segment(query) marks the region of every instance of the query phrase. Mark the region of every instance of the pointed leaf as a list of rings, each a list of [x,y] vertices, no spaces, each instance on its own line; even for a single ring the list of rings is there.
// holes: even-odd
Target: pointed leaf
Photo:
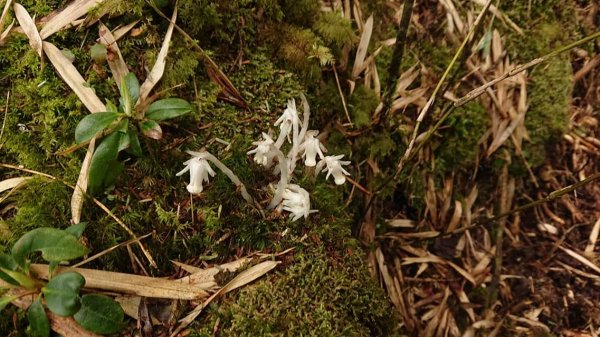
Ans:
[[[191,104],[184,100],[179,98],[169,98],[153,102],[148,108],[145,115],[146,118],[154,120],[162,120],[174,118],[183,115],[192,111],[192,107]]]
[[[100,132],[105,129],[116,120],[119,116],[119,114],[114,112],[99,112],[88,115],[81,120],[77,126],[75,132],[75,139],[78,144],[80,144],[89,140],[95,136]]]
[[[50,337],[50,324],[44,308],[39,298],[31,304],[28,310],[28,318],[31,334],[31,336],[36,337]]]
[[[12,251],[12,255],[14,259],[20,266],[24,266],[28,255],[33,252],[40,251],[44,259],[50,262],[54,261],[58,262],[71,260],[82,256],[86,254],[88,250],[81,244],[75,236],[65,231],[53,228],[39,228],[31,231],[22,236],[14,245]]]
[[[139,139],[137,133],[134,128],[129,128],[128,132],[130,143],[129,153],[130,151],[134,156],[141,157],[142,155],[142,151]]]
[[[41,38],[34,21],[31,17],[27,11],[21,4],[15,3],[13,7],[15,15],[19,23],[25,33],[29,39],[29,44],[41,58],[42,55],[42,38]]]
[[[98,147],[93,156],[91,162],[89,174],[89,185],[90,193],[94,195],[100,192],[101,189],[106,186],[109,170],[117,164],[117,159],[120,136],[120,132],[114,132],[106,137]]]
[[[85,280],[83,276],[76,272],[66,272],[57,275],[50,280],[46,286],[42,288],[45,298],[47,307],[53,312],[59,316],[66,317],[74,315],[80,309],[79,291],[85,285]]]
[[[145,120],[147,121],[142,121],[139,125],[141,130],[144,135],[150,138],[158,140],[162,138],[162,130],[160,126],[156,121],[152,120]]]
[[[18,296],[14,295],[12,296],[4,296],[0,297],[0,311],[1,311],[9,304],[14,300],[18,298]]]
[[[135,103],[139,97],[140,89],[140,85],[138,80],[135,75],[135,74],[130,72],[124,77],[125,83],[126,81],[128,91],[132,101],[132,104],[136,104]]]
[[[124,312],[120,305],[111,298],[103,295],[91,294],[90,295],[86,295],[81,298],[81,309],[74,315],[74,319],[85,329],[98,334],[112,334],[118,332],[124,325]]]
[[[18,271],[14,271],[2,268],[0,268],[0,272],[2,272],[3,277],[8,275],[8,279],[7,282],[12,279],[13,280],[18,284],[14,284],[28,289],[32,289],[35,288],[35,281],[22,272]]]

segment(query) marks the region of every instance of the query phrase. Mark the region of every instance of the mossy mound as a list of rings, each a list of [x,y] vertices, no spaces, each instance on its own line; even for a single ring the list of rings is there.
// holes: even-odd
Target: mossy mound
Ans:
[[[202,322],[197,324],[208,328],[201,328],[194,336],[211,336],[214,320],[220,319],[218,335],[223,337],[234,336],[332,336],[393,336],[398,334],[397,323],[389,313],[393,309],[382,291],[369,278],[364,258],[360,249],[347,249],[341,257],[319,248],[310,248],[296,254],[284,270],[257,283],[242,289],[235,298],[231,298],[211,307],[211,322]]]

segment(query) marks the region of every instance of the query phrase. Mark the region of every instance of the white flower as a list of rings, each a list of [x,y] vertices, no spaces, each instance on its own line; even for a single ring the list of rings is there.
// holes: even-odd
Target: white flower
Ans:
[[[254,159],[255,162],[266,167],[270,167],[273,161],[273,158],[277,155],[273,148],[274,141],[270,136],[265,133],[262,133],[264,140],[260,141],[253,142],[253,146],[254,145],[258,146],[256,148],[246,153],[251,154],[255,154]]]
[[[324,146],[320,143],[319,139],[315,137],[319,132],[315,130],[306,131],[306,135],[304,141],[300,146],[299,150],[304,152],[305,164],[308,167],[312,167],[316,165],[316,156],[319,155],[319,158],[324,159],[324,154],[322,153],[326,151]]]
[[[207,160],[201,157],[195,156],[183,164],[187,166],[182,170],[175,175],[179,176],[183,174],[188,171],[190,171],[190,182],[187,186],[188,191],[193,194],[200,194],[203,190],[203,182],[209,182],[209,175],[214,177],[215,173],[210,166]]]
[[[280,127],[280,133],[279,138],[287,137],[289,142],[289,135],[292,130],[294,125],[298,126],[300,120],[299,119],[294,99],[290,99],[287,104],[287,108],[285,109],[283,113],[275,123],[274,125]]]
[[[337,156],[327,156],[317,164],[316,171],[318,173],[322,170],[324,165],[326,165],[327,172],[326,179],[331,175],[333,175],[335,183],[338,185],[342,185],[346,180],[346,175],[351,175],[341,166],[350,164],[350,161],[340,161],[345,155],[339,155]]]
[[[310,213],[316,212],[316,210],[310,210],[310,198],[309,194],[306,190],[299,186],[295,184],[289,184],[285,190],[283,196],[283,210],[289,211],[293,221],[295,221],[302,217],[307,218]]]

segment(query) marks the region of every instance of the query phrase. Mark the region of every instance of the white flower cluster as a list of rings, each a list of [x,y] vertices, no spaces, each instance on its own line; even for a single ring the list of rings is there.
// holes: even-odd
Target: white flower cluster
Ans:
[[[254,161],[258,164],[270,169],[277,161],[280,178],[273,198],[268,208],[272,208],[279,206],[284,210],[289,212],[293,222],[302,217],[307,218],[309,214],[317,211],[310,209],[310,197],[308,192],[300,186],[290,183],[298,158],[302,157],[306,167],[314,167],[317,174],[326,169],[326,179],[333,175],[335,184],[340,185],[344,184],[349,173],[341,166],[350,164],[350,161],[342,161],[343,155],[331,156],[325,156],[326,149],[317,137],[319,130],[308,130],[310,112],[306,99],[302,96],[304,115],[301,122],[294,99],[289,101],[286,108],[280,118],[273,125],[280,128],[280,132],[275,142],[270,135],[263,133],[262,140],[252,143],[257,147],[247,152],[254,155]],[[209,166],[209,161],[213,163],[230,178],[241,191],[244,198],[251,203],[255,203],[247,192],[244,186],[235,174],[211,154],[205,151],[201,152],[186,151],[193,156],[183,164],[187,166],[176,175],[179,176],[188,171],[190,172],[190,182],[186,189],[193,194],[200,194],[203,190],[203,184],[209,182],[209,176],[215,176],[215,171]],[[292,145],[286,157],[280,149],[286,140]]]

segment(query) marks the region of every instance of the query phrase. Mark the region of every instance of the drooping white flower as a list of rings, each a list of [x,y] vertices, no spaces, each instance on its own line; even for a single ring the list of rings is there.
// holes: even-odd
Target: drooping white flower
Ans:
[[[299,186],[295,184],[289,184],[286,188],[283,195],[283,202],[282,200],[283,209],[291,213],[292,221],[295,221],[302,217],[307,218],[310,213],[316,212],[316,210],[310,210],[310,198],[309,194],[306,190]]]
[[[176,174],[176,176],[183,175],[185,172],[190,171],[190,182],[187,186],[188,191],[193,194],[200,194],[203,190],[203,182],[209,182],[209,175],[214,177],[215,173],[205,158],[195,156],[183,163],[186,167],[181,171]]]
[[[250,154],[254,154],[254,161],[260,165],[267,167],[270,167],[274,159],[277,155],[276,151],[274,151],[273,146],[274,142],[272,138],[268,135],[266,133],[262,133],[263,139],[265,140],[253,142],[253,146],[254,145],[258,146],[256,148],[246,153]]]
[[[317,174],[326,166],[327,171],[326,180],[331,175],[333,175],[335,183],[338,185],[342,185],[346,180],[346,175],[351,175],[341,166],[350,164],[350,161],[340,161],[345,155],[339,155],[337,156],[327,156],[318,163],[316,169]]]
[[[319,132],[315,130],[306,131],[306,135],[303,142],[300,146],[299,150],[303,155],[305,159],[305,165],[308,167],[312,167],[316,166],[316,158],[318,154],[320,159],[324,158],[323,152],[327,152],[326,151],[325,147],[320,143],[319,139],[315,137]]]
[[[289,136],[291,131],[295,128],[297,129],[300,122],[294,99],[290,99],[287,104],[287,106],[283,113],[279,118],[273,125],[280,127],[280,133],[278,139],[276,143],[278,147],[283,143],[283,139],[287,137],[289,142]]]

